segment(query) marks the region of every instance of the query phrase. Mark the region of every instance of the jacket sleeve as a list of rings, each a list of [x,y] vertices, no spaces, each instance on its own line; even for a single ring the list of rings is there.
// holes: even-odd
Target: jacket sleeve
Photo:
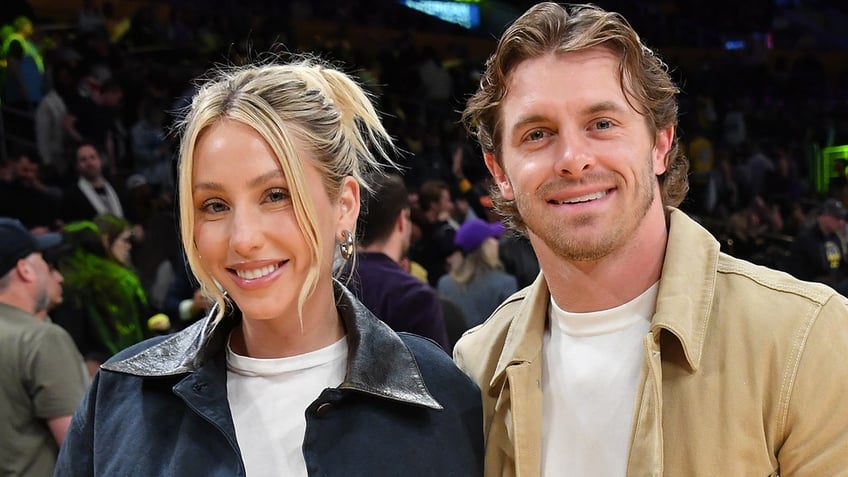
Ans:
[[[845,397],[848,393],[848,367],[845,357],[848,352],[848,299],[835,294],[823,307],[820,314],[798,338],[801,351],[795,364],[795,371],[784,382],[784,390],[781,397],[785,405],[784,441],[777,455],[781,477],[848,476],[848,408],[845,404]]]

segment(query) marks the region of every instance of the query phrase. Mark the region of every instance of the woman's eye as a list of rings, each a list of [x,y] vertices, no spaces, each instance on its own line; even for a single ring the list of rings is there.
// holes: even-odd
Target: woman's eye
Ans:
[[[213,214],[222,212],[226,210],[226,206],[222,202],[218,201],[214,201],[210,200],[203,203],[200,209],[204,212]]]
[[[289,196],[287,192],[283,189],[273,189],[267,192],[267,197],[270,202],[280,202],[286,200]]]

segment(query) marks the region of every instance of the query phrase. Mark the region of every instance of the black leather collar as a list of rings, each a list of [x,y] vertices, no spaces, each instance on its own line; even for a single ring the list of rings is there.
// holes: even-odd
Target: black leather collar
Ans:
[[[384,323],[378,319],[341,284],[334,280],[334,288],[339,312],[346,328],[349,348],[348,367],[345,380],[339,387],[397,401],[435,409],[443,409],[427,389],[415,358],[400,337]],[[179,332],[127,358],[103,364],[101,369],[143,377],[159,377],[179,375],[194,372],[223,349],[230,330],[240,323],[241,316],[237,309],[227,313],[218,324],[212,323],[217,309],[213,309],[206,318]]]

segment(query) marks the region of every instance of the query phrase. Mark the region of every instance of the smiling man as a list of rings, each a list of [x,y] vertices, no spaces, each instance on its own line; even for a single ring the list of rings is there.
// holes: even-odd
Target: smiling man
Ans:
[[[532,7],[506,30],[488,64],[478,91],[469,101],[463,117],[479,141],[494,181],[493,202],[511,227],[528,236],[539,259],[541,273],[535,283],[506,300],[484,324],[468,332],[457,345],[454,359],[482,387],[487,476],[786,475],[846,475],[848,464],[848,413],[842,400],[848,389],[848,369],[842,357],[848,349],[848,309],[846,299],[827,287],[809,283],[724,255],[711,234],[676,208],[686,195],[688,163],[677,145],[677,90],[663,62],[643,43],[622,16],[591,6],[563,6],[546,2]]]

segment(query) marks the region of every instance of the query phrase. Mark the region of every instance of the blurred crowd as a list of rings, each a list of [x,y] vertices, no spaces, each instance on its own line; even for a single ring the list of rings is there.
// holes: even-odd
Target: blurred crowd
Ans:
[[[393,260],[438,295],[444,321],[432,335],[448,352],[463,330],[483,321],[506,296],[534,281],[539,269],[527,239],[504,231],[488,197],[490,182],[480,152],[458,122],[464,99],[476,88],[483,59],[469,43],[487,39],[399,10],[404,7],[357,2],[256,2],[261,15],[248,15],[242,5],[225,1],[133,2],[133,12],[107,1],[84,0],[75,17],[61,25],[41,23],[33,11],[13,18],[2,28],[3,161],[0,170],[0,216],[16,217],[35,233],[62,231],[67,247],[57,265],[64,277],[64,302],[49,313],[52,320],[68,329],[92,370],[115,352],[145,337],[181,329],[201,316],[207,305],[187,271],[178,240],[174,204],[176,138],[170,131],[194,92],[193,81],[210,67],[308,50],[345,66],[371,91],[387,127],[403,151],[404,220],[409,220],[409,237]],[[624,12],[636,22],[656,22],[669,28],[640,28],[656,35],[648,44],[694,47],[685,59],[677,49],[666,59],[680,84],[681,136],[690,159],[691,191],[681,207],[704,223],[731,254],[840,288],[845,278],[846,162],[835,161],[822,184],[816,181],[822,149],[848,143],[846,65],[829,65],[812,49],[793,49],[794,54],[771,58],[755,45],[739,49],[696,48],[717,34],[697,21],[709,12],[658,2],[656,8]],[[786,26],[786,11],[750,8],[737,15],[740,32],[776,27],[776,46],[795,46],[809,38]],[[352,41],[351,24],[374,30],[365,41]],[[629,10],[628,2],[608,2]]]

